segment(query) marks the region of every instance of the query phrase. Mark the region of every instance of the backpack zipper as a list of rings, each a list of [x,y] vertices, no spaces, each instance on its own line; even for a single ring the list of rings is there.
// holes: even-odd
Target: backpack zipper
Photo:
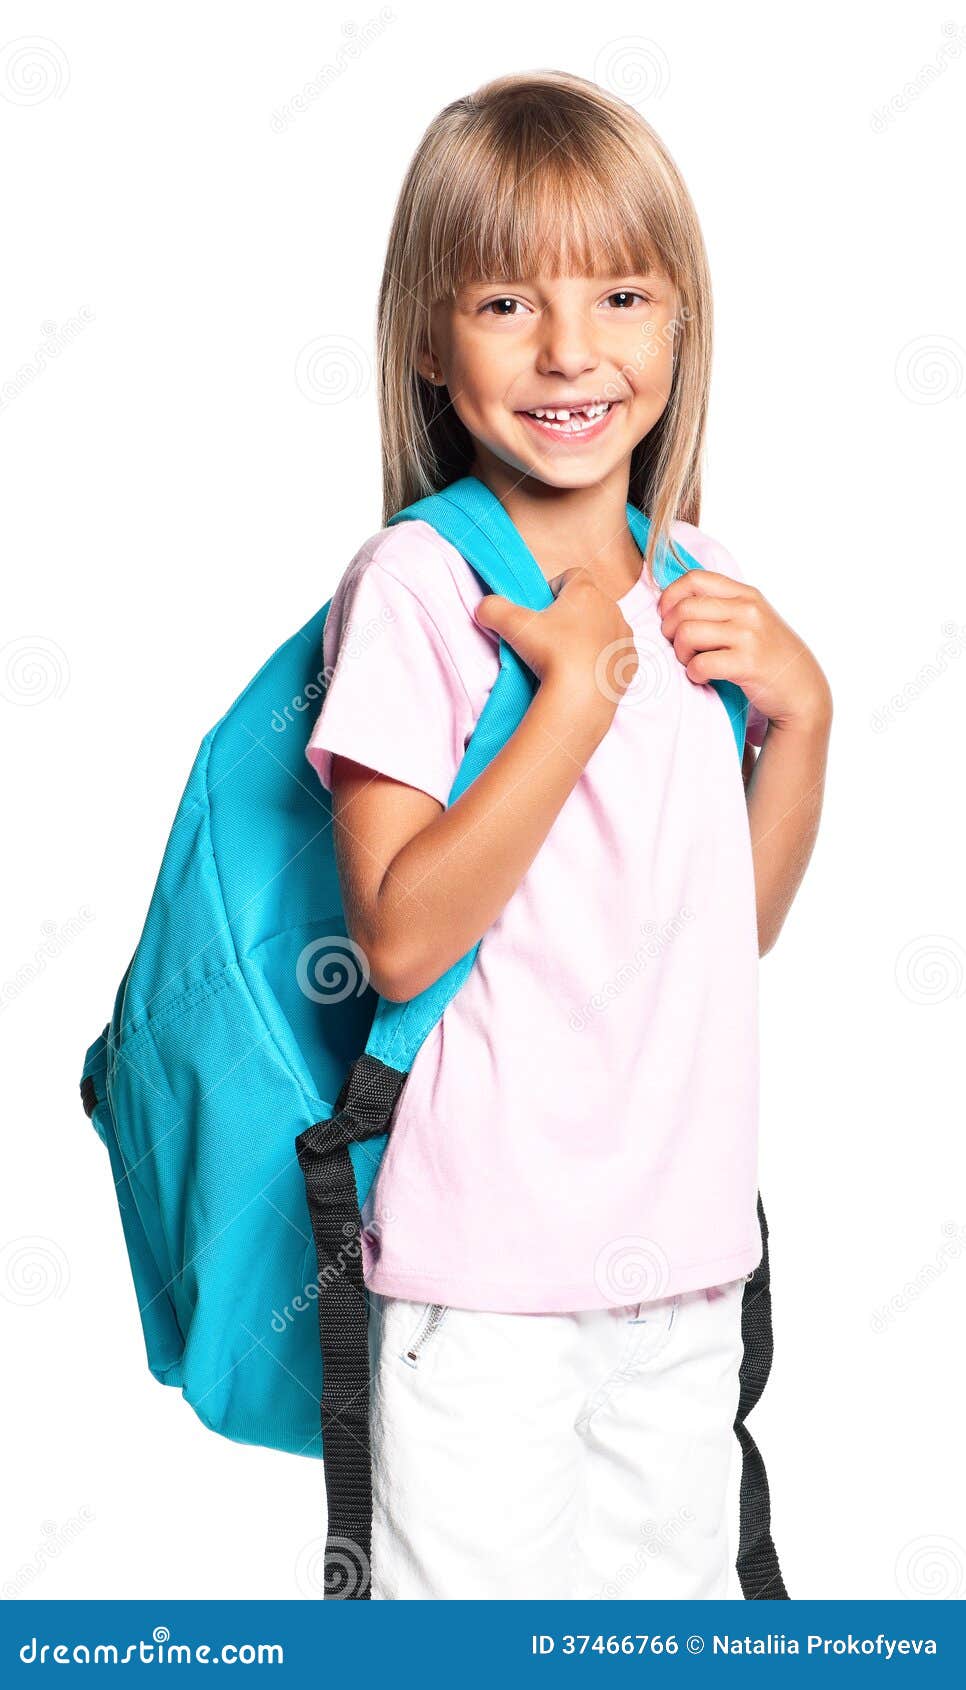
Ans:
[[[447,1311],[447,1306],[432,1304],[428,1309],[424,1318],[408,1348],[402,1355],[402,1359],[411,1367],[417,1367],[420,1354],[428,1339],[438,1327]]]

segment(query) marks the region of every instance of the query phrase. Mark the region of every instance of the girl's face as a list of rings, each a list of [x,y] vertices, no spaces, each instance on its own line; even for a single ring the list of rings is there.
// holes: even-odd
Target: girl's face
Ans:
[[[452,301],[437,303],[431,314],[432,350],[417,362],[423,376],[444,382],[455,410],[476,443],[477,462],[485,468],[494,460],[561,490],[600,484],[614,475],[629,481],[631,452],[658,421],[670,396],[673,369],[674,291],[664,274],[646,274],[467,283]]]

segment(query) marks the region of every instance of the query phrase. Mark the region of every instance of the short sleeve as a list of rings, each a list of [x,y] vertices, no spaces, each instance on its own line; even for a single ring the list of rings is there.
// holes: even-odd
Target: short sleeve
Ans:
[[[344,576],[330,606],[324,630],[323,663],[328,678],[324,700],[305,752],[324,786],[331,791],[332,757],[336,753],[429,794],[445,806],[478,713],[462,676],[452,628],[445,631],[415,591],[376,558],[367,557]]]

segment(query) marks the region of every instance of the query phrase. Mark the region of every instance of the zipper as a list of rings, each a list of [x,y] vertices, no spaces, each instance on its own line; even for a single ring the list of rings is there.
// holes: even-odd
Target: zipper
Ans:
[[[408,1365],[414,1368],[418,1365],[420,1354],[426,1343],[440,1324],[447,1311],[447,1305],[430,1304],[409,1346],[401,1355],[401,1359]]]

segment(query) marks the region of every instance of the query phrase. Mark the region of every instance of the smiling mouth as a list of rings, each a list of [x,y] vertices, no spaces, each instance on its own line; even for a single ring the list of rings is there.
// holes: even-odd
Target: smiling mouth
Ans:
[[[592,428],[612,410],[612,402],[601,400],[589,402],[582,406],[560,407],[542,407],[524,411],[523,415],[538,423],[549,431],[562,434],[580,434]]]
[[[621,402],[596,399],[582,405],[537,407],[517,413],[536,435],[542,436],[545,441],[556,440],[572,445],[581,445],[584,441],[593,442],[608,428],[610,418]]]

